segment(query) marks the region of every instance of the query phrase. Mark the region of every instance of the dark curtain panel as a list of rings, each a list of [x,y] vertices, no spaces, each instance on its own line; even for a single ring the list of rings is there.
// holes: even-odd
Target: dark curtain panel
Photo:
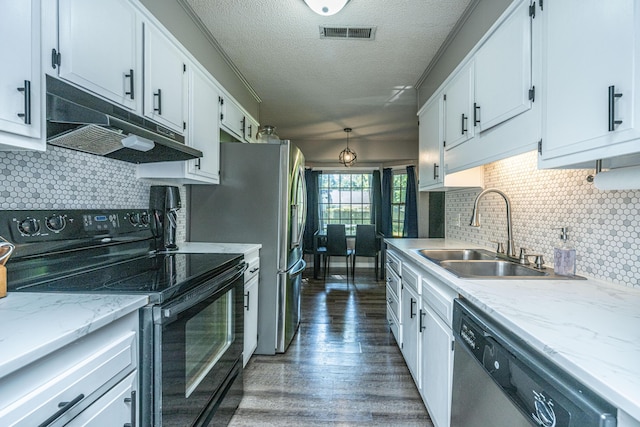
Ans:
[[[381,200],[382,204],[381,215],[381,233],[386,237],[392,237],[392,217],[391,213],[392,191],[392,186],[393,180],[392,173],[392,169],[388,168],[384,168],[382,176],[382,183]]]
[[[404,231],[404,237],[413,238],[418,238],[418,225],[417,202],[417,197],[416,174],[415,166],[407,166],[407,182],[405,204]]]
[[[305,169],[305,178],[307,189],[307,206],[305,230],[304,231],[303,248],[305,252],[312,251],[314,246],[313,244],[314,232],[319,228],[318,207],[318,177],[320,173],[319,171],[313,171],[310,169]]]
[[[374,170],[372,180],[372,199],[371,220],[372,224],[375,224],[376,233],[382,233],[382,205],[381,182],[381,176],[379,170]]]

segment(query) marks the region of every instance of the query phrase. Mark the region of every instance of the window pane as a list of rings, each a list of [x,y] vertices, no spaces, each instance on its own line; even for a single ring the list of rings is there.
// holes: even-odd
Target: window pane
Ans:
[[[371,224],[371,191],[372,173],[322,173],[319,182],[319,196],[320,228],[321,232],[326,232],[326,224],[345,224],[347,235],[355,235],[355,224]]]

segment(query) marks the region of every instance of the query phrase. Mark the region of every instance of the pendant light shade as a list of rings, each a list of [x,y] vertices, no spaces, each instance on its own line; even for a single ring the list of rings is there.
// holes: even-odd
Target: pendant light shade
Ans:
[[[349,148],[349,135],[352,130],[351,128],[345,128],[344,130],[347,134],[347,147],[339,153],[339,160],[345,167],[349,167],[355,164],[357,157],[357,153]]]
[[[323,16],[328,16],[333,15],[337,13],[344,8],[344,6],[351,0],[304,0],[307,5],[311,9],[316,13]]]

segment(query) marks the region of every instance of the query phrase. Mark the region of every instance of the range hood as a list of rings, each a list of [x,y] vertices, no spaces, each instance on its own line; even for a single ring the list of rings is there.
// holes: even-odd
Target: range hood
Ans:
[[[184,137],[164,127],[55,78],[47,76],[46,83],[47,143],[54,145],[133,163],[143,163],[190,160],[204,156],[202,152],[184,144]],[[121,141],[132,134],[154,143],[152,148],[147,151],[125,147]]]

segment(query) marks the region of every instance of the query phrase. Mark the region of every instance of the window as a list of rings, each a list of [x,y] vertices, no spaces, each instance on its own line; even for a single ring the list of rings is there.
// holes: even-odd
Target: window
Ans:
[[[320,220],[320,233],[326,233],[326,224],[346,224],[346,235],[355,235],[356,224],[371,224],[371,195],[372,173],[324,173],[319,176],[318,189],[319,196],[318,200]]]
[[[406,198],[407,176],[406,172],[398,172],[393,174],[392,186],[391,205],[392,229],[392,237],[404,237],[404,231],[405,204]]]

